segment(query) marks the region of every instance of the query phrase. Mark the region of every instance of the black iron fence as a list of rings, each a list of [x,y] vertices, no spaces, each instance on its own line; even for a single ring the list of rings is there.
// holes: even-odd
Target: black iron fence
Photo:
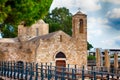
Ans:
[[[44,79],[49,80],[79,80],[79,79],[83,80],[88,78],[89,79],[94,79],[94,80],[98,79],[111,80],[109,79],[114,80],[118,80],[120,78],[120,74],[119,72],[117,73],[112,73],[108,71],[110,70],[103,68],[105,69],[100,68],[92,67],[92,68],[88,70],[84,69],[84,67],[82,68],[69,68],[71,67],[67,68],[63,67],[52,66],[52,64],[46,64],[46,65],[42,63],[38,64],[38,63],[18,62],[13,62],[1,61],[0,64],[0,75],[1,77],[5,77],[13,79],[31,80],[46,80]]]

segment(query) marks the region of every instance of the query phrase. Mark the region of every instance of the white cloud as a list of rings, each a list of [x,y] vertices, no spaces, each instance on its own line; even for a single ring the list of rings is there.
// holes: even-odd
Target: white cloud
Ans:
[[[106,19],[101,18],[97,18],[91,17],[92,18],[88,18],[88,41],[96,48],[105,48],[103,49],[112,48],[119,48],[120,46],[116,45],[115,41],[116,41],[120,40],[119,33],[120,35],[120,31],[115,30],[111,27],[105,24],[108,22]]]
[[[120,4],[120,0],[103,0],[101,1],[113,3],[116,4]]]
[[[101,9],[101,5],[99,4],[99,0],[53,0],[53,2],[51,8],[52,9],[54,9],[56,7],[65,7],[69,9],[77,8],[76,9],[76,11],[79,7],[83,10],[88,11],[95,11]]]
[[[114,8],[113,10],[109,11],[108,11],[106,16],[109,18],[120,18],[120,8]]]
[[[115,48],[114,49],[118,48],[119,50],[120,46],[115,44],[117,43],[114,41],[116,41],[120,40],[120,36],[118,35],[116,36],[112,36],[107,39],[106,39],[102,41],[101,40],[101,44],[107,45],[103,47]],[[118,33],[120,33],[119,31]]]

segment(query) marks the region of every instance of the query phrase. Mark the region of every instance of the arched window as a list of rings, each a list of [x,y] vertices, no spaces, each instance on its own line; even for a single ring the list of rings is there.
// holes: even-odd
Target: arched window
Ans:
[[[60,42],[62,42],[62,35],[60,35]]]
[[[36,36],[40,35],[39,34],[39,30],[40,29],[36,28]]]
[[[79,22],[79,33],[83,33],[83,19],[80,19]]]
[[[59,52],[59,54],[58,52],[55,58],[66,58],[66,57],[63,52]]]

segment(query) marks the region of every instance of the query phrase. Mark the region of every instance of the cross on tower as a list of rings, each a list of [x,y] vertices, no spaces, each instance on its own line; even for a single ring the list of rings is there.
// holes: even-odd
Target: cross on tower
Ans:
[[[78,10],[80,13],[81,8],[79,6]]]

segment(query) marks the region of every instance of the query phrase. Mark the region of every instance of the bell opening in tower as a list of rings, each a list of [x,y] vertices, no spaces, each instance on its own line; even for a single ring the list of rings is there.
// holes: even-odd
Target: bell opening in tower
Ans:
[[[79,33],[83,33],[83,19],[80,19],[79,22]]]

